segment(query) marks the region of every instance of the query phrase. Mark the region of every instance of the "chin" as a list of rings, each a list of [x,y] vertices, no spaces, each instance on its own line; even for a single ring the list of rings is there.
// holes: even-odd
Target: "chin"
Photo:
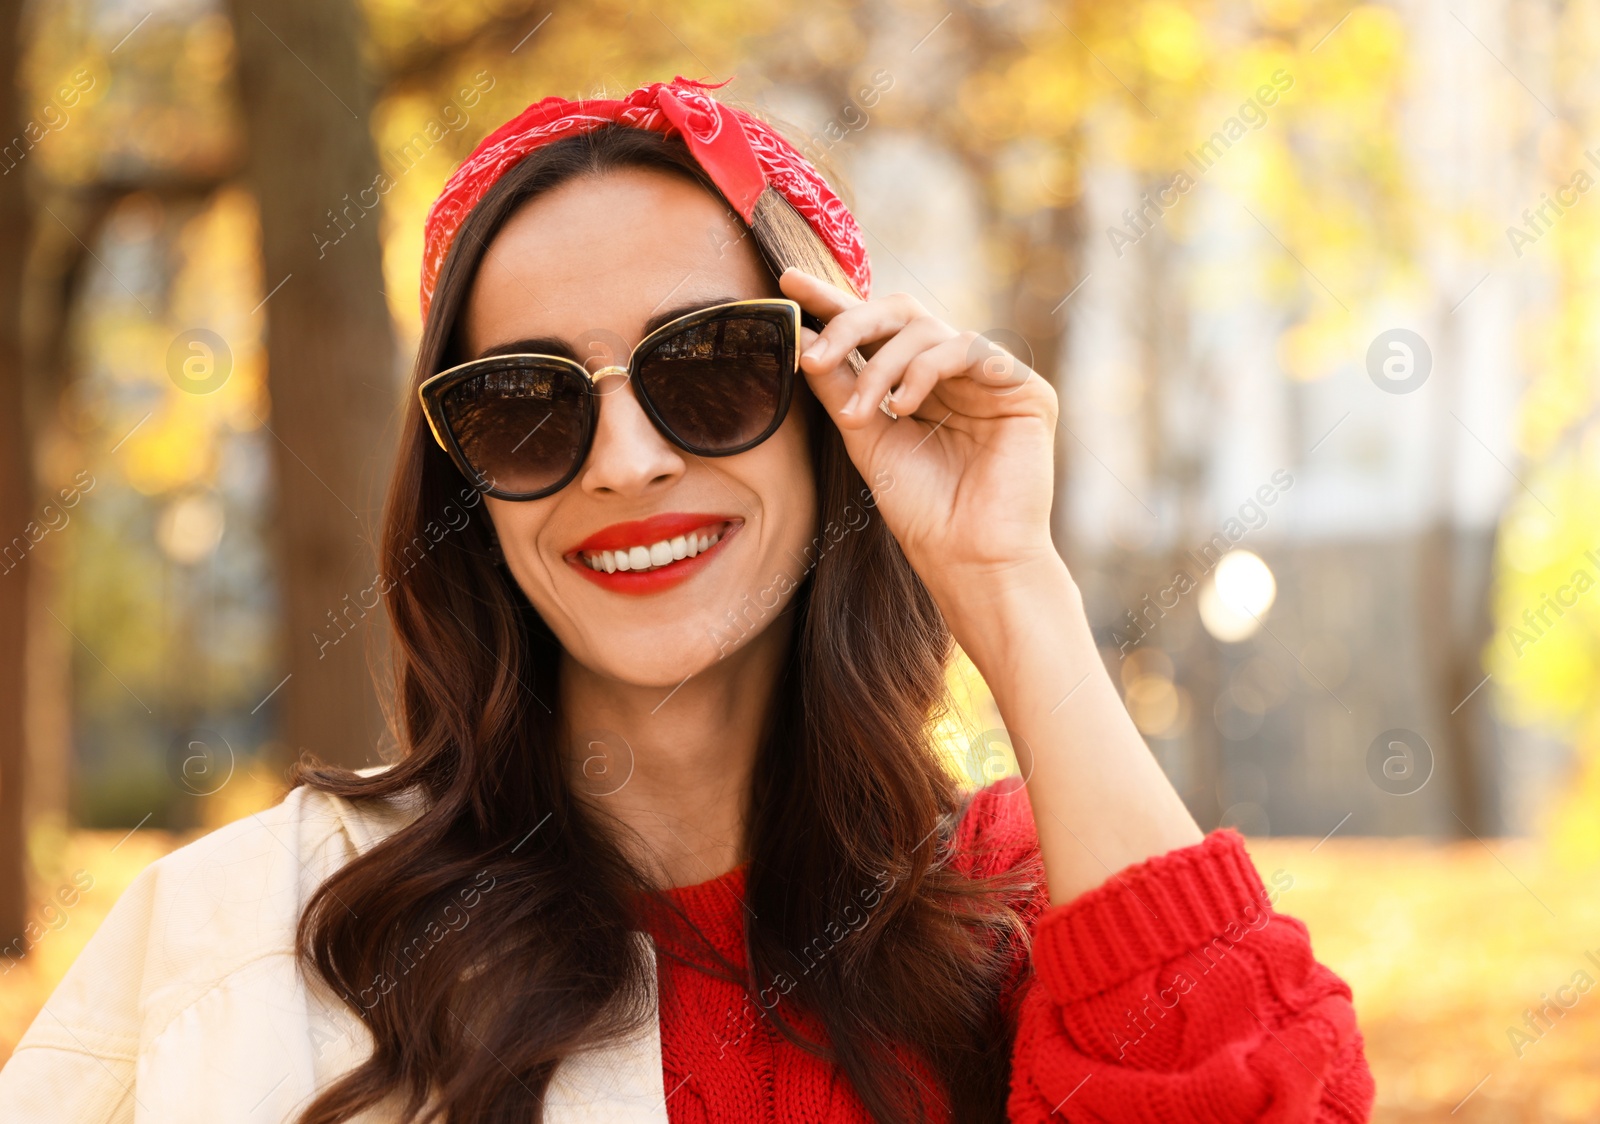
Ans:
[[[634,686],[661,688],[664,694],[716,664],[721,658],[705,627],[693,626],[670,633],[655,629],[629,630],[608,641],[595,641],[568,652],[585,652],[579,661],[601,676]]]
[[[682,595],[642,599],[601,632],[594,628],[595,615],[585,613],[584,635],[566,648],[588,667],[605,676],[634,685],[673,688],[743,650],[775,623],[780,613],[789,607],[793,597],[774,598],[767,584],[750,580],[708,590],[682,591]],[[762,605],[760,593],[765,589],[770,605]]]

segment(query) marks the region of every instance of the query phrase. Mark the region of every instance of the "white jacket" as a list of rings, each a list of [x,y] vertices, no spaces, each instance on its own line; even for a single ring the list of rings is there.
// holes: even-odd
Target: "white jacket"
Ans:
[[[264,1124],[292,1121],[315,1093],[370,1054],[372,1036],[326,986],[301,974],[294,953],[295,930],[302,909],[324,878],[420,813],[420,798],[362,807],[301,785],[275,807],[217,830],[150,864],[122,895],[25,1034],[0,1075],[0,1120],[8,1124]],[[667,1124],[657,1019],[623,1044],[570,1058],[556,1069],[544,1117],[551,1124],[614,1121]],[[361,1124],[385,1124],[398,1119],[397,1099],[358,1117]]]

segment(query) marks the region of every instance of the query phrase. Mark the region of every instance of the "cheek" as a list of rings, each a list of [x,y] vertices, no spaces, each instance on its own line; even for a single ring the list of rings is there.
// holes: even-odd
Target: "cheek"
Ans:
[[[547,603],[551,579],[546,558],[542,557],[541,535],[556,497],[526,502],[514,502],[485,497],[490,526],[506,566],[529,601],[537,607]]]

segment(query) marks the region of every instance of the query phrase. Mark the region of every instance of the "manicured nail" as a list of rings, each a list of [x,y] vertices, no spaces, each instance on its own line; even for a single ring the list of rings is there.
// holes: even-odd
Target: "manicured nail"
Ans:
[[[859,400],[859,393],[853,393],[840,411],[841,415],[852,415],[857,407]]]

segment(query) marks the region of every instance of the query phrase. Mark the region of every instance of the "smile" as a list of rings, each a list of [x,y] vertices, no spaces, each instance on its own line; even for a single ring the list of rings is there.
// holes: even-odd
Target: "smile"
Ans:
[[[624,572],[650,572],[671,566],[674,562],[696,557],[718,543],[729,527],[728,521],[719,521],[701,528],[650,544],[612,550],[580,551],[579,559],[593,570],[609,573]]]
[[[744,525],[742,519],[716,514],[665,513],[641,521],[615,524],[591,536],[564,555],[565,561],[582,577],[610,592],[638,595],[653,594],[678,585],[709,564]]]

